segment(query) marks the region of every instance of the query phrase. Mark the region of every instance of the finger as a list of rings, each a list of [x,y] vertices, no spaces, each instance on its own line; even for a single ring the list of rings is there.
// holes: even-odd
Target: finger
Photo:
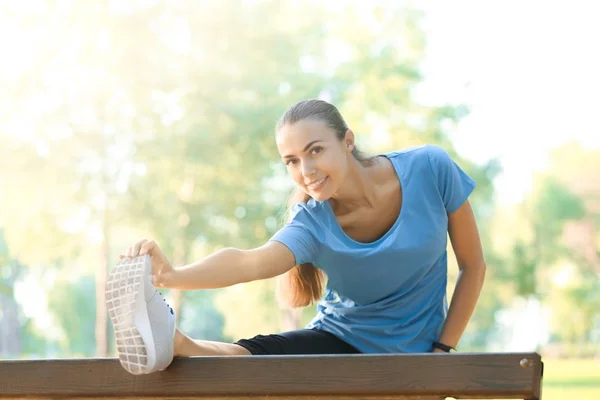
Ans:
[[[130,258],[132,255],[133,249],[130,245],[130,248],[129,246],[126,252],[126,257]]]
[[[156,242],[153,240],[149,240],[142,244],[139,254],[142,255],[147,254],[151,256],[153,255],[154,250],[158,247]]]
[[[134,245],[132,257],[138,257],[136,256],[140,255],[140,250],[142,245],[148,241],[145,238],[139,241]]]
[[[152,277],[153,285],[156,287],[163,287],[163,283],[160,279],[158,275],[153,275]]]
[[[121,260],[126,257],[124,256],[126,255],[121,254],[118,256],[120,261]]]

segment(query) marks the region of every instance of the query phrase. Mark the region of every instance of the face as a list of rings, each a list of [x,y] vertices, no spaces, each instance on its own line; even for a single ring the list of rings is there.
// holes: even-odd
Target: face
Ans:
[[[316,200],[322,201],[331,198],[341,186],[345,178],[348,168],[348,160],[354,145],[353,135],[351,131],[347,132],[346,137],[342,140],[338,139],[335,132],[322,121],[304,120],[292,125],[288,124],[281,127],[276,136],[277,147],[290,176],[299,187]]]

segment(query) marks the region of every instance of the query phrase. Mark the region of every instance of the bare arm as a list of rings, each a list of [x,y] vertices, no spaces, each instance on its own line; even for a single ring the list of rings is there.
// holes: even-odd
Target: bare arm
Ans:
[[[439,341],[449,346],[456,347],[471,317],[477,302],[484,282],[486,267],[475,218],[470,204],[467,200],[458,210],[449,215],[449,234],[456,257],[460,269],[455,289],[449,309],[447,318],[440,337]]]
[[[201,260],[185,266],[174,268],[168,273],[158,275],[154,278],[156,286],[183,290],[206,289],[220,288],[242,283],[274,277],[284,273],[293,267],[295,263],[295,257],[288,247],[278,242],[273,241],[253,250],[242,250],[234,248],[225,248],[206,257]]]

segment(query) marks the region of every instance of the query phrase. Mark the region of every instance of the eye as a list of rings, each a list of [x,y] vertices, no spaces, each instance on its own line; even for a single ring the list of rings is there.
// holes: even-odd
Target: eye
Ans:
[[[286,166],[293,165],[297,163],[297,160],[295,159],[291,159],[286,162],[285,163]]]
[[[316,146],[312,148],[310,152],[312,155],[316,155],[320,153],[323,149],[321,146]]]

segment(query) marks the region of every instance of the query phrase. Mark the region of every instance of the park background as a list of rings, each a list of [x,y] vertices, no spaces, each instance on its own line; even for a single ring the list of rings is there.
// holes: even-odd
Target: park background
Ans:
[[[299,99],[320,98],[336,104],[368,153],[378,153],[430,142],[444,148],[479,184],[471,199],[478,218],[488,268],[487,279],[476,312],[460,344],[460,351],[539,351],[546,361],[544,399],[600,399],[600,73],[598,6],[588,1],[340,1],[205,0],[201,1],[71,1],[27,0],[0,4],[0,358],[53,358],[115,356],[115,346],[102,297],[106,273],[130,244],[142,237],[155,238],[175,265],[183,265],[226,246],[248,248],[264,243],[282,224],[291,186],[274,144],[274,124],[284,110]],[[303,326],[315,309],[281,310],[274,297],[274,282],[269,280],[217,290],[166,293],[183,331],[197,338],[226,341]],[[450,256],[448,293],[451,297],[458,266]]]

